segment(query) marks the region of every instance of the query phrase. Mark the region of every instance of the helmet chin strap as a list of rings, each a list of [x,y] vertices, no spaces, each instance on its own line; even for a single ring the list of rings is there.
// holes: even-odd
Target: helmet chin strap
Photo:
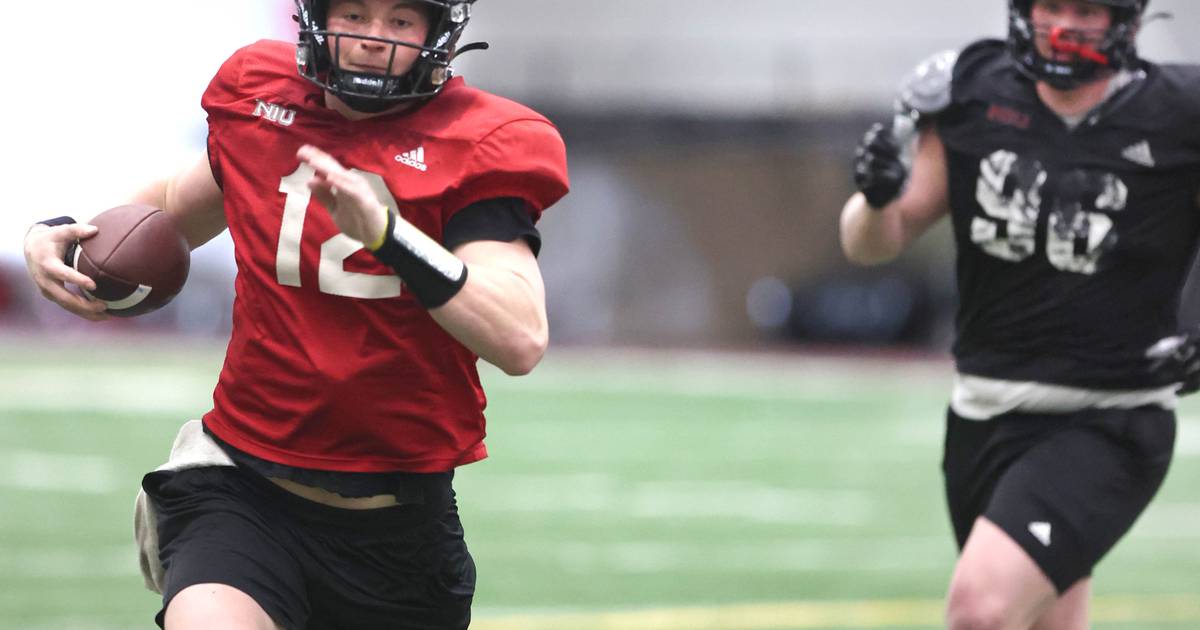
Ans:
[[[340,90],[333,93],[352,110],[362,113],[373,114],[382,112],[400,103],[404,99],[392,99],[363,92],[362,79],[383,82],[378,84],[380,92],[384,91],[387,82],[392,82],[405,80],[401,77],[384,77],[344,70],[339,68],[334,83]]]
[[[379,113],[397,105],[404,99],[390,99],[365,95],[343,94],[337,95],[347,106],[356,111],[369,114]],[[464,53],[476,50],[488,50],[490,46],[487,42],[475,42],[458,48],[451,57],[451,62]]]
[[[1052,50],[1056,53],[1073,54],[1079,58],[1105,66],[1110,64],[1109,57],[1090,45],[1065,36],[1069,31],[1061,27],[1052,27],[1049,36],[1049,43]]]
[[[455,59],[459,56],[467,52],[478,50],[482,51],[490,49],[490,44],[486,42],[474,42],[460,47],[455,51],[451,58],[451,61]]]
[[[388,100],[372,97],[357,96],[349,94],[335,95],[352,110],[360,113],[369,114],[374,114],[382,112],[403,102],[402,100]]]

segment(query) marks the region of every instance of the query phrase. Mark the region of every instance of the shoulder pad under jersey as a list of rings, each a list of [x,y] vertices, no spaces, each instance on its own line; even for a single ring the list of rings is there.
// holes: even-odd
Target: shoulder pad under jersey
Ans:
[[[933,117],[945,110],[951,103],[953,69],[958,57],[958,50],[947,50],[936,54],[923,61],[902,82],[896,108],[905,111],[915,113],[920,118]]]

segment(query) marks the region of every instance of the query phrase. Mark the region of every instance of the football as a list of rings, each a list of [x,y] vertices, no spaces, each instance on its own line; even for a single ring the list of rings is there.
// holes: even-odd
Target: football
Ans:
[[[108,314],[121,317],[130,317],[151,312],[169,303],[182,289],[189,273],[190,251],[186,240],[171,217],[161,210],[147,205],[134,204],[119,206],[102,212],[89,222],[98,228],[96,235],[78,243],[73,256],[73,267],[96,282],[96,290],[84,293],[106,303]]]

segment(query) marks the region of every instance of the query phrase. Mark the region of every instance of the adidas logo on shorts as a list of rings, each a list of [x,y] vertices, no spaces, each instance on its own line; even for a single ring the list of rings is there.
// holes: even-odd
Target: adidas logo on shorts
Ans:
[[[1029,532],[1040,542],[1048,548],[1051,544],[1051,535],[1052,527],[1050,523],[1038,521],[1029,523],[1028,528]]]

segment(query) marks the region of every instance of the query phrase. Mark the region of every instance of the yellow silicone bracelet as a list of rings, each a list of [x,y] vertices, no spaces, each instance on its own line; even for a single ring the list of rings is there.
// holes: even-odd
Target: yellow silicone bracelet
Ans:
[[[391,228],[392,224],[390,211],[386,205],[380,205],[385,215],[385,225],[383,230],[377,238],[370,243],[365,244],[368,250],[373,252],[378,250],[382,247]]]

